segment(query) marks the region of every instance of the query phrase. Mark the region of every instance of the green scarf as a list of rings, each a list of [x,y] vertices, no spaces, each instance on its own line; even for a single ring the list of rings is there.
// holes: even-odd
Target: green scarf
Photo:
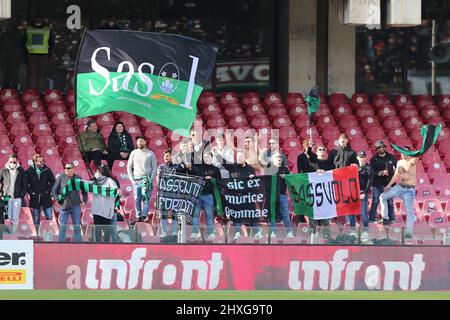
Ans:
[[[423,138],[421,149],[414,151],[399,147],[394,144],[391,144],[394,149],[403,154],[407,156],[414,157],[419,157],[423,155],[436,141],[438,137],[439,133],[442,128],[442,124],[439,124],[437,127],[433,125],[423,125],[421,128],[421,134]]]
[[[68,181],[66,186],[62,190],[60,195],[59,193],[57,200],[58,204],[62,204],[67,196],[70,192],[75,191],[89,192],[98,195],[113,197],[115,197],[115,206],[118,207],[120,206],[120,190],[116,188],[112,188],[106,187],[99,185],[93,184],[83,180],[73,178]]]

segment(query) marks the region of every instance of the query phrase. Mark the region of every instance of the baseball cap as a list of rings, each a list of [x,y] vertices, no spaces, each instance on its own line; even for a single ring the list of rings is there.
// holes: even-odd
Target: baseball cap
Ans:
[[[375,144],[375,148],[383,147],[387,147],[386,146],[384,142],[380,140],[381,141],[377,141]]]
[[[365,151],[360,151],[357,153],[357,157],[361,158],[365,158],[366,156],[366,155]]]

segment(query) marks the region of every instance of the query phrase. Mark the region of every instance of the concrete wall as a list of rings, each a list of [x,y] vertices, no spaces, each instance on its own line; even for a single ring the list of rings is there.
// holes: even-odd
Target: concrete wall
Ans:
[[[348,96],[351,96],[355,91],[355,66],[356,26],[344,25],[340,23],[338,15],[337,6],[338,1],[330,1],[329,10],[329,37],[328,68],[328,95],[335,92],[344,93]]]
[[[316,80],[316,12],[317,0],[290,0],[289,7],[289,83],[288,87],[290,92],[304,92],[314,85]]]
[[[289,5],[289,77],[288,92],[303,92],[307,90],[312,86],[316,84],[316,38],[317,0],[290,0]],[[350,26],[342,25],[339,20],[337,8],[337,1],[330,1],[329,8],[328,67],[328,92],[324,94],[329,94],[336,92],[344,93],[350,96],[355,92],[355,45],[356,37],[355,26]]]

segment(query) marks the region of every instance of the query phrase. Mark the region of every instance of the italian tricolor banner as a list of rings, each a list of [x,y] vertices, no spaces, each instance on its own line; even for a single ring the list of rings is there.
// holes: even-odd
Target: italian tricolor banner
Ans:
[[[289,189],[290,195],[294,208],[294,213],[306,215],[315,220],[328,219],[341,216],[359,214],[361,213],[361,207],[359,179],[357,166],[349,166],[344,168],[327,171],[323,173],[312,173],[290,174],[285,176],[285,180]]]
[[[218,47],[196,39],[180,35],[118,30],[95,30],[84,33],[77,59],[75,93],[77,119],[114,111],[122,111],[132,113],[157,123],[171,130],[178,130],[180,134],[187,136],[195,118],[197,101],[214,68]]]

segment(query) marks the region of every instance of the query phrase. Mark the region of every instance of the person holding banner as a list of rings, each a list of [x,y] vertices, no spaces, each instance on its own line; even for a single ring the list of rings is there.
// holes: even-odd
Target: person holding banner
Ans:
[[[303,153],[299,154],[297,158],[297,165],[298,173],[305,173],[316,172],[316,170],[312,163],[315,162],[317,157],[315,153],[313,153],[313,149],[315,145],[312,139],[306,139],[302,141]]]
[[[193,161],[192,157],[192,153],[190,149],[190,141],[189,139],[185,139],[180,142],[180,149],[173,157],[173,163],[179,165],[180,174],[181,173],[189,173],[192,168]]]
[[[148,215],[150,207],[150,202],[152,187],[152,182],[156,174],[157,166],[157,162],[155,154],[147,148],[145,137],[141,136],[136,136],[137,148],[131,152],[127,165],[127,171],[129,178],[133,185],[134,198],[135,202],[136,216],[138,222],[144,222]]]
[[[219,132],[215,139],[215,146],[213,146],[211,150],[213,155],[213,164],[220,169],[222,179],[223,178],[229,178],[229,173],[225,167],[226,164],[230,164],[234,162],[233,150],[229,146],[225,144],[225,138],[223,132]]]
[[[60,242],[66,242],[66,227],[69,215],[71,216],[74,229],[74,242],[81,242],[81,205],[85,205],[89,199],[86,192],[82,191],[82,196],[83,200],[80,199],[79,191],[70,191],[64,201],[60,205],[60,213],[59,218],[60,222],[59,239]],[[56,180],[51,192],[52,196],[55,200],[58,199],[58,196],[66,186],[69,180],[74,179],[82,179],[80,176],[74,173],[74,163],[68,162],[64,164],[65,172],[59,175]]]
[[[278,152],[273,154],[272,159],[273,166],[279,169],[275,174],[281,178],[279,184],[279,195],[278,199],[279,203],[279,214],[286,230],[286,237],[290,238],[294,237],[292,225],[290,218],[289,206],[287,197],[286,192],[286,182],[284,181],[285,175],[290,173],[288,167],[283,165],[283,159],[281,153]],[[271,220],[271,238],[277,237],[276,228],[276,222]]]
[[[335,168],[343,168],[352,164],[357,165],[359,164],[356,154],[351,148],[348,144],[348,138],[345,133],[341,133],[339,137],[339,144],[337,148],[330,151],[329,158],[333,163]]]
[[[381,208],[381,212],[384,223],[388,218],[388,200],[398,196],[403,199],[404,204],[407,214],[406,229],[405,238],[411,238],[415,219],[414,204],[414,200],[416,188],[416,175],[418,158],[409,156],[402,153],[401,156],[401,160],[398,161],[396,170],[392,178],[380,196]],[[411,150],[407,145],[403,149]]]
[[[203,164],[194,164],[192,170],[192,174],[196,176],[205,177],[206,183],[200,195],[200,200],[194,209],[194,214],[192,224],[192,231],[189,239],[194,242],[197,238],[199,219],[201,210],[203,209],[206,217],[207,233],[207,239],[212,241],[215,237],[215,234],[213,226],[213,222],[214,216],[213,212],[214,204],[213,189],[210,180],[212,178],[218,179],[221,177],[220,170],[212,164],[212,156],[211,151],[207,150],[203,153]]]
[[[271,175],[275,174],[278,170],[278,167],[273,166],[273,162],[272,160],[273,154],[279,153],[282,157],[283,166],[287,166],[288,165],[288,161],[286,156],[282,153],[280,149],[278,140],[273,138],[272,137],[269,141],[269,147],[268,149],[264,149],[260,154],[258,159],[260,163],[263,168],[263,175]]]
[[[369,219],[368,217],[367,210],[369,194],[373,181],[374,174],[373,173],[373,169],[366,162],[366,155],[365,151],[358,151],[357,158],[359,162],[359,170],[360,194],[360,198],[362,202],[361,207],[361,221],[364,228],[368,228]],[[356,215],[349,215],[348,218],[351,227],[354,228],[356,224]]]
[[[243,150],[238,150],[236,154],[236,164],[226,164],[224,165],[229,174],[231,178],[239,178],[246,177],[253,178],[255,175],[255,170],[245,162],[245,154]],[[234,241],[241,237],[241,222],[233,222],[234,234]],[[253,228],[257,228],[257,222],[252,222],[249,226]],[[262,237],[262,233],[260,232],[256,232],[255,236],[258,240],[258,238]]]
[[[176,173],[180,165],[172,163],[172,151],[173,150],[169,149],[164,151],[164,163],[159,165],[157,169],[156,180],[159,187],[159,183],[161,174],[172,174]],[[161,227],[162,231],[161,232],[160,237],[163,238],[167,236],[167,231],[168,227],[167,222],[169,212],[165,211],[166,210],[161,210],[160,215],[161,213]],[[176,216],[172,214],[172,236],[177,236],[178,226]]]

